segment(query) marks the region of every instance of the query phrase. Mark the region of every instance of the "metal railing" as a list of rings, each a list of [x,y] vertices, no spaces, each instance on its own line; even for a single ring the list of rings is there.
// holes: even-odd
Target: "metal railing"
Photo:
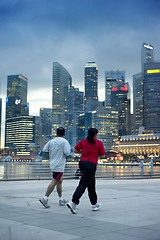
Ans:
[[[121,179],[128,178],[147,178],[160,177],[160,166],[153,166],[153,163],[145,164],[141,162],[140,164],[136,163],[123,163],[119,164],[115,163],[106,163],[98,164],[96,173],[96,177],[99,178],[123,178]],[[0,162],[0,180],[30,180],[51,179],[52,175],[52,173],[50,169],[49,168],[49,163],[47,162],[28,162],[24,163],[14,162]],[[77,173],[78,165],[78,163],[67,163],[65,169],[63,176],[65,179],[70,178],[79,178],[79,173]]]

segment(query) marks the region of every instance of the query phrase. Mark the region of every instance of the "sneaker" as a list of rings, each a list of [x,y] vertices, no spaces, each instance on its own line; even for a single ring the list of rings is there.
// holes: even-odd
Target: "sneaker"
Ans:
[[[99,210],[99,209],[101,206],[100,202],[99,204],[97,203],[94,205],[92,205],[92,210],[95,211]]]
[[[50,208],[50,206],[48,204],[48,200],[44,200],[44,198],[40,199],[39,198],[40,203],[46,208]]]
[[[71,203],[67,203],[67,207],[71,210],[72,213],[76,214],[76,203],[75,205],[72,201]]]
[[[66,205],[68,201],[67,200],[63,198],[63,200],[59,200],[59,205],[61,206],[65,206]]]

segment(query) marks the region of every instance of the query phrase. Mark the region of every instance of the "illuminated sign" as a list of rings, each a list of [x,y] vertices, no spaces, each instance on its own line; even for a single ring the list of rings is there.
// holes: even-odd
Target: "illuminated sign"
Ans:
[[[118,88],[116,87],[111,89],[113,90],[111,91],[118,91]]]
[[[15,101],[15,105],[19,105],[21,103],[21,99],[16,99]]]
[[[121,87],[121,90],[124,91],[128,91],[128,88],[125,87]]]
[[[153,50],[153,47],[152,46],[148,44],[144,44],[144,47],[149,49]]]
[[[160,73],[160,69],[154,69],[152,70],[147,70],[148,75],[150,73]]]

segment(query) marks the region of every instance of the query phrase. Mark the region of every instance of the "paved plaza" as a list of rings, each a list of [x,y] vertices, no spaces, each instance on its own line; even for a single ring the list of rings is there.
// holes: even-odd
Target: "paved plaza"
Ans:
[[[42,197],[50,181],[46,180],[28,181],[0,181],[0,240],[44,240],[48,239],[65,240],[112,240],[160,240],[160,179],[119,180],[97,179],[97,190],[99,201],[102,205],[99,211],[92,211],[88,198],[87,191],[83,196],[79,205],[77,214],[72,214],[67,207],[58,205],[58,197],[56,191],[52,193],[49,200],[50,208],[46,209],[39,203],[38,199]],[[78,180],[64,180],[63,185],[63,194],[66,199],[70,200],[73,192],[78,184]]]

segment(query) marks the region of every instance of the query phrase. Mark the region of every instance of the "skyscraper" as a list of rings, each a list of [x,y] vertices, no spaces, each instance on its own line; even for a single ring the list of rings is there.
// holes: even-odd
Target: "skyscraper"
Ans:
[[[105,106],[107,107],[111,107],[111,94],[112,90],[111,90],[112,88],[117,87],[119,82],[125,82],[125,71],[121,71],[117,70],[118,71],[114,71],[110,70],[112,71],[105,71]]]
[[[6,119],[13,117],[21,116],[25,116],[29,115],[29,110],[28,108],[27,97],[28,79],[21,75],[9,75],[7,79],[7,89],[6,108]]]
[[[85,89],[84,106],[84,110],[87,111],[91,111],[96,109],[98,104],[98,68],[95,62],[87,62],[86,66],[85,67]]]
[[[118,113],[118,120],[119,132],[119,136],[130,134],[129,124],[130,120],[130,106],[129,89],[129,84],[127,83],[119,82],[117,86],[112,88],[111,91],[111,105],[112,109],[115,109]]]
[[[148,63],[144,64],[144,110],[144,125],[147,130],[151,130],[155,133],[159,133],[160,131],[160,62],[155,62],[153,63]]]
[[[68,122],[68,140],[73,150],[74,146],[78,143],[78,135],[77,131],[78,117],[82,112],[83,114],[83,107],[84,93],[80,91],[79,90],[79,89],[72,86],[70,89],[69,94],[69,108],[68,117],[69,115]]]
[[[144,43],[142,44],[141,53],[141,72],[144,73],[144,65],[145,63],[149,63],[154,62],[154,48],[153,46],[146,43]]]
[[[72,80],[71,76],[69,73],[62,65],[57,62],[53,62],[53,69],[52,88],[52,135],[55,136],[56,136],[56,129],[60,126],[64,127],[66,130],[66,136],[67,138],[68,124],[68,97],[70,86],[71,88]]]
[[[134,75],[133,76],[133,104],[134,120],[133,125],[134,123],[134,133],[137,134],[140,127],[143,126],[143,74],[141,72]]]

